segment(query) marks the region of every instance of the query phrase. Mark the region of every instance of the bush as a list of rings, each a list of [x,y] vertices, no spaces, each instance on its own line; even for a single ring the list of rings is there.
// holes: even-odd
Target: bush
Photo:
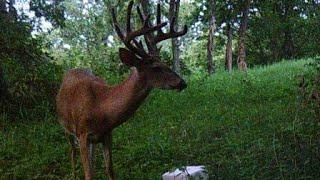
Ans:
[[[0,18],[0,50],[0,57],[1,75],[0,79],[1,83],[1,101],[2,113],[8,114],[13,119],[19,119],[19,116],[22,109],[32,109],[44,103],[49,104],[53,104],[54,96],[57,90],[58,85],[62,72],[62,68],[52,62],[52,59],[46,54],[42,37],[33,37],[31,34],[32,28],[31,24],[26,21],[20,20],[14,20],[6,18]]]
[[[303,108],[304,108],[308,107],[313,109],[316,115],[318,120],[320,120],[320,57],[316,57],[313,61],[306,65],[309,67],[310,71],[309,71],[301,76],[300,77],[300,81],[299,86],[300,92],[301,98],[302,96]]]

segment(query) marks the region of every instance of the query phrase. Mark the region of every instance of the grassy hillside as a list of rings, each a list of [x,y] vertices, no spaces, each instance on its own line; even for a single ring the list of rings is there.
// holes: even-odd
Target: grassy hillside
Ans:
[[[314,114],[310,109],[302,108],[297,85],[297,75],[304,73],[306,60],[298,61],[282,62],[271,66],[249,70],[248,74],[237,72],[230,74],[224,72],[218,73],[209,78],[198,80],[190,80],[187,90],[181,93],[155,90],[132,119],[114,131],[114,168],[118,179],[159,179],[162,173],[177,167],[188,165],[205,165],[211,177],[215,179],[246,178],[305,178],[320,177],[320,132],[319,121],[315,119]],[[5,125],[0,135],[0,179],[15,178],[38,178],[71,179],[71,168],[68,155],[68,144],[64,136],[63,130],[57,122],[55,116],[44,108],[42,112],[47,118],[34,121],[12,122],[3,115],[0,122]],[[96,149],[95,174],[101,179],[105,179],[103,160],[100,146]],[[82,169],[79,158],[77,170],[82,177]]]

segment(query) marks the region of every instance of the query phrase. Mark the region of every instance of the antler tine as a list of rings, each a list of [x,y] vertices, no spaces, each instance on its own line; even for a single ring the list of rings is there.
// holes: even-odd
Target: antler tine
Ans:
[[[131,31],[131,15],[133,4],[135,2],[131,1],[130,0],[127,10],[127,24],[126,25],[127,29],[127,33],[130,33]]]
[[[176,20],[177,20],[175,16],[171,18],[170,23],[170,28],[169,32],[165,33],[160,29],[158,29],[157,34],[156,36],[151,36],[150,34],[147,38],[146,36],[146,42],[149,42],[148,48],[149,48],[149,45],[151,46],[150,48],[152,51],[160,51],[160,48],[158,48],[157,49],[156,44],[167,39],[180,37],[186,34],[188,30],[187,26],[185,25],[182,31],[176,31],[175,28]],[[156,20],[157,24],[161,24],[161,6],[159,2],[157,5],[157,13]],[[174,3],[177,8],[178,5],[178,1]],[[157,52],[155,52],[156,55]]]
[[[137,6],[137,10],[139,17],[142,22],[144,22],[145,17],[144,16],[141,11],[139,6]]]
[[[160,24],[161,22],[161,6],[159,2],[157,5],[157,24]],[[163,32],[160,28],[158,31],[159,36],[161,34],[163,34]]]
[[[174,26],[176,21],[176,19],[174,16],[171,20],[170,25],[170,31],[168,33],[164,33],[159,35],[155,38],[154,43],[158,43],[164,40],[172,38],[176,38],[182,36],[186,34],[188,30],[187,26],[185,25],[183,30],[182,31],[178,31],[178,32],[174,30]]]
[[[134,47],[130,42],[132,40],[128,40],[128,34],[131,34],[130,33],[131,30],[130,25],[130,20],[129,23],[129,27],[128,24],[128,19],[127,22],[127,30],[129,29],[130,30],[129,33],[128,33],[128,31],[126,36],[123,34],[118,22],[116,18],[115,10],[116,9],[112,8],[111,11],[113,23],[117,34],[121,40],[125,45],[127,48],[136,53],[141,57],[147,57],[148,55],[143,49],[138,46],[139,48]],[[131,1],[128,8],[128,11],[130,11],[130,7]],[[130,14],[132,13],[128,12],[127,15],[131,16]],[[134,42],[135,44],[139,44],[135,41]],[[132,10],[132,7],[131,8]]]
[[[127,34],[128,34],[132,31],[131,26],[131,18],[132,10],[134,2],[132,1],[130,1],[127,9],[127,25],[126,23],[127,30]],[[138,48],[143,49],[143,46],[140,45],[136,39],[133,39],[134,44],[138,47]]]
[[[118,23],[116,17],[115,13],[115,9],[113,8],[112,7],[111,11],[113,22],[116,32],[119,37],[123,42],[124,40],[124,36]]]
[[[160,24],[159,24],[155,26],[146,28],[146,27],[143,28],[137,31],[132,32],[126,36],[128,37],[124,38],[127,40],[125,41],[130,41],[134,38],[138,36],[144,35],[149,33],[153,31],[157,31],[157,30],[162,28],[163,27],[167,25],[167,22],[165,22]]]
[[[154,42],[155,44],[167,39],[174,38],[176,38],[182,36],[186,34],[188,30],[187,26],[185,25],[183,30],[181,31],[176,31],[175,28],[175,24],[177,19],[174,15],[170,20],[170,29],[168,33],[163,33],[161,29],[159,30],[157,35],[154,40]],[[161,21],[161,10],[160,3],[158,3],[157,8],[157,23],[160,23]],[[179,6],[179,1],[175,1],[174,6],[176,12]]]
[[[149,52],[153,54],[154,55],[156,51],[157,48],[156,45],[153,45],[153,40],[151,39],[154,39],[153,34],[151,33],[147,34],[144,35],[145,39],[145,42],[147,46]],[[141,11],[139,6],[137,6],[137,10],[139,17],[143,24],[146,28],[150,26],[150,20],[149,22],[150,16],[151,15],[147,15],[143,13],[141,12],[143,11]],[[157,23],[158,25],[162,23]],[[160,29],[158,31],[162,29],[160,27]]]
[[[157,5],[157,15],[156,20],[157,24],[153,27],[149,21],[151,16],[147,14],[143,14],[138,5],[137,8],[138,14],[143,24],[143,26],[141,29],[133,31],[131,27],[131,15],[134,2],[130,0],[127,11],[126,28],[126,34],[123,33],[116,18],[115,10],[116,9],[112,8],[111,13],[113,22],[116,32],[127,48],[138,55],[140,57],[148,57],[158,55],[160,49],[155,45],[161,41],[172,38],[176,38],[183,35],[187,33],[187,26],[184,26],[184,29],[181,31],[175,31],[174,27],[176,22],[176,17],[173,17],[170,22],[170,31],[164,34],[161,28],[167,25],[167,22],[161,22],[161,7],[159,2]],[[140,40],[140,42],[134,38],[144,35],[146,44],[148,49],[148,53],[144,50],[143,45]],[[156,36],[151,32],[158,31]]]
[[[146,15],[148,16],[144,19],[143,20],[144,27],[139,30],[132,32],[128,33],[126,38],[124,38],[128,41],[130,41],[135,37],[143,35],[148,34],[153,31],[156,31],[167,25],[167,22],[162,23],[152,27],[149,27],[149,23],[150,15]],[[127,17],[127,29],[131,30],[130,23],[131,13],[133,5],[133,1],[130,1],[128,8]],[[142,17],[143,18],[142,14],[140,10],[138,11],[140,18]],[[140,14],[139,12],[140,11]]]
[[[126,29],[127,31],[125,36],[122,31],[116,18],[116,15],[115,10],[113,7],[111,11],[113,23],[116,31],[120,39],[122,40],[126,47],[136,54],[141,57],[150,57],[150,55],[143,49],[143,45],[136,40],[135,38],[142,35],[146,35],[151,33],[153,31],[157,31],[168,24],[166,22],[164,23],[158,24],[155,26],[149,27],[148,20],[149,22],[150,16],[146,16],[148,17],[143,21],[144,26],[140,29],[135,31],[132,31],[131,26],[131,21],[130,23],[132,9],[133,5],[133,1],[130,1],[127,11]]]

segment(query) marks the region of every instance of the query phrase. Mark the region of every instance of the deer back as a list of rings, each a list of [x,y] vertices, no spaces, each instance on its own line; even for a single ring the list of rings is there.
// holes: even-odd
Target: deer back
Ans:
[[[110,88],[101,78],[94,76],[90,70],[82,69],[75,69],[73,70],[69,70],[64,76],[62,84],[58,94],[56,98],[57,110],[59,116],[59,120],[61,124],[63,124],[67,131],[71,133],[81,133],[81,131],[90,131],[92,124],[99,124],[99,122],[92,122],[97,115],[95,113],[99,107],[101,100],[105,98]]]

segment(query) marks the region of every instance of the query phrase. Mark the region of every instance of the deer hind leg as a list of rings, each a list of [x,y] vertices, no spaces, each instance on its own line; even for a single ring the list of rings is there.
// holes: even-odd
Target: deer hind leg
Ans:
[[[94,171],[94,153],[95,147],[93,143],[91,142],[89,142],[89,160],[92,171]]]
[[[86,134],[81,134],[79,138],[80,148],[80,152],[82,163],[84,170],[85,176],[85,180],[91,180],[93,177],[92,164],[89,153],[90,153],[89,148],[89,144],[90,144],[88,139],[88,135]]]
[[[103,152],[105,163],[106,168],[106,172],[110,180],[114,180],[115,179],[112,164],[112,137],[111,133],[107,135],[106,135],[103,142]]]
[[[70,153],[71,165],[72,169],[73,179],[76,179],[76,154],[77,156],[76,147],[76,138],[74,136],[67,133],[66,134],[66,135],[68,139],[70,146]]]

